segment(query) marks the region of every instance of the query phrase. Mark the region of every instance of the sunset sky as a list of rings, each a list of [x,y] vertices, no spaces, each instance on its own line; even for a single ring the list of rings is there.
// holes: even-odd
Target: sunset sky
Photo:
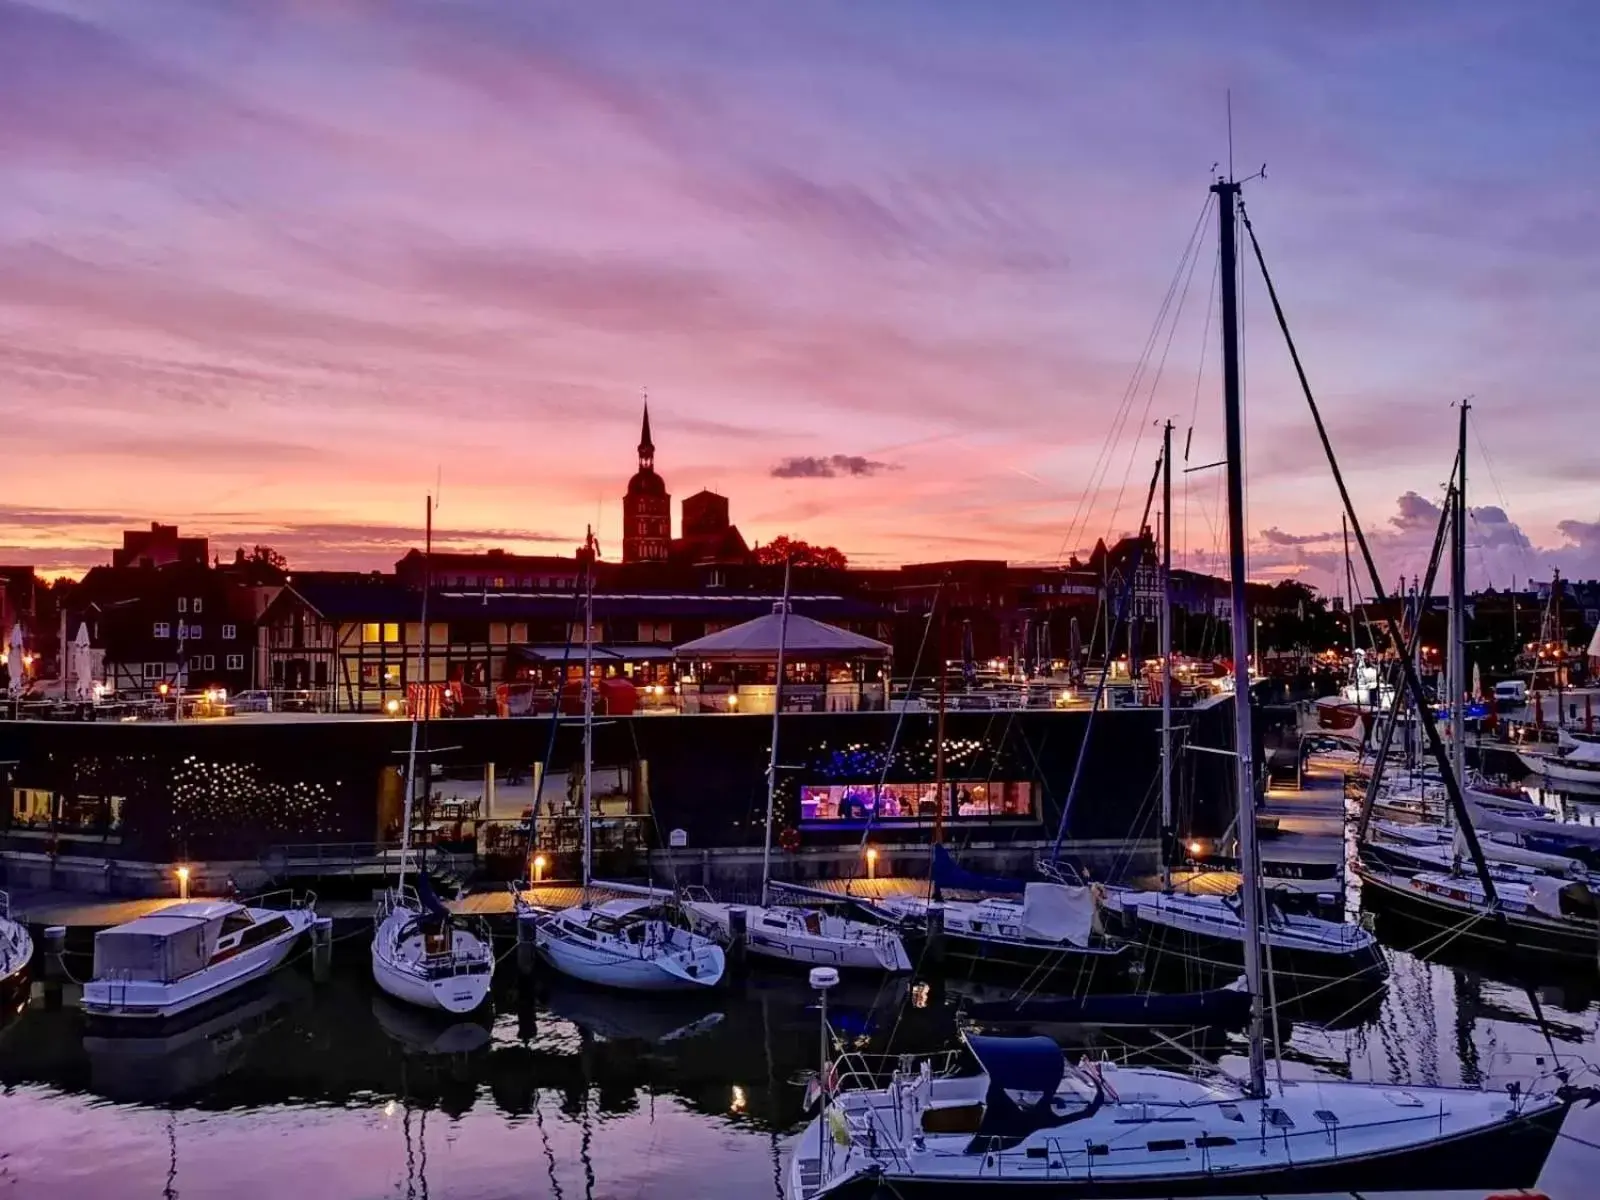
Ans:
[[[1047,562],[1135,525],[1165,416],[1192,433],[1191,466],[1222,456],[1215,327],[1205,336],[1216,240],[1207,225],[1181,313],[1117,418],[1226,146],[1225,97],[1231,88],[1237,173],[1269,169],[1245,194],[1365,521],[1383,549],[1385,571],[1416,569],[1453,451],[1456,400],[1474,394],[1472,582],[1500,586],[1550,570],[1600,576],[1600,407],[1600,9],[1590,3],[836,3],[546,3],[338,0],[256,3],[0,3],[0,384],[6,403],[0,560],[74,572],[106,559],[119,530],[162,519],[212,537],[215,549],[268,541],[301,567],[388,565],[419,538],[424,494],[443,481],[437,522],[447,545],[569,553],[594,522],[607,555],[620,552],[620,507],[647,388],[660,469],[676,501],[705,486],[724,493],[750,541],[787,534],[837,545],[860,565],[964,556]],[[1338,502],[1254,272],[1244,285],[1252,573],[1332,582]],[[1214,470],[1179,486],[1180,561],[1209,566],[1222,528]]]

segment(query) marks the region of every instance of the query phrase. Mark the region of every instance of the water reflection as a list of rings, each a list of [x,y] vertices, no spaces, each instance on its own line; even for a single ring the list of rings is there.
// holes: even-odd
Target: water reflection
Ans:
[[[723,992],[671,1000],[610,995],[547,976],[524,980],[509,970],[497,982],[492,1016],[450,1023],[376,995],[361,964],[350,956],[325,984],[287,971],[230,1012],[162,1039],[88,1037],[77,1012],[33,1010],[0,1037],[0,1112],[14,1173],[49,1183],[57,1194],[259,1191],[294,1160],[300,1200],[394,1194],[411,1197],[502,1196],[513,1180],[561,1200],[611,1194],[714,1197],[776,1195],[784,1140],[801,1125],[803,1085],[816,1064],[817,1001],[801,977],[757,976]],[[1273,1026],[1285,1077],[1324,1075],[1424,1083],[1474,1083],[1527,1072],[1529,1058],[1591,1049],[1600,1012],[1600,984],[1593,970],[1506,969],[1486,954],[1377,914],[1378,933],[1393,950],[1389,985],[1319,1008],[1315,996],[1287,1006]],[[916,1052],[951,1044],[966,987],[932,981],[846,981],[829,998],[830,1017],[847,1041],[874,1050]],[[1073,1049],[1185,1066],[1199,1061],[1242,1070],[1246,1045],[1238,1032],[1206,1030],[1145,1036],[1127,1029],[1040,1028]]]

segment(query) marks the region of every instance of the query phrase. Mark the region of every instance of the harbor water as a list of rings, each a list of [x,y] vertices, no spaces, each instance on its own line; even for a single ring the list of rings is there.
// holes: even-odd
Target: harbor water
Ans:
[[[756,974],[718,993],[683,1001],[595,992],[546,975],[518,977],[513,953],[502,962],[490,1015],[453,1025],[391,1003],[370,984],[362,936],[336,946],[332,978],[316,983],[304,959],[234,1007],[192,1028],[160,1038],[102,1036],[71,1005],[49,1012],[37,1004],[0,1032],[0,1198],[294,1196],[299,1200],[493,1198],[776,1197],[788,1139],[804,1124],[803,1092],[817,1055],[817,1001],[800,976]],[[1594,964],[1516,977],[1493,961],[1436,940],[1423,956],[1404,949],[1419,933],[1373,913],[1393,966],[1386,988],[1353,1004],[1278,1024],[1283,1074],[1449,1085],[1529,1076],[1553,1060],[1595,1058],[1600,988]],[[846,982],[829,998],[835,1029],[853,1044],[909,1053],[951,1044],[961,989],[925,980]],[[1574,1111],[1540,1184],[1551,1197],[1584,1196],[1600,1158],[1599,1109]],[[1174,1046],[1144,1044],[1132,1052],[1178,1065],[1192,1054],[1237,1072],[1244,1065],[1241,1035],[1211,1032]],[[1088,1050],[1127,1053],[1130,1042],[1111,1030],[1061,1030],[1055,1034]]]

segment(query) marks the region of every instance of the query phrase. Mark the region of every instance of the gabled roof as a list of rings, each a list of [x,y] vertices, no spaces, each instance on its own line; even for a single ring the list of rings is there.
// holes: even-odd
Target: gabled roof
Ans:
[[[893,651],[884,643],[790,611],[786,623],[781,611],[773,611],[767,615],[678,646],[676,652],[678,658],[762,661],[775,661],[781,638],[786,656],[796,659],[842,659],[888,657]]]

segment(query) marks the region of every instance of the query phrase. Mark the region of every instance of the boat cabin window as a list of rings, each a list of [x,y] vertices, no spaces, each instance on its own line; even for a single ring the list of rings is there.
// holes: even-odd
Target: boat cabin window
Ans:
[[[220,938],[239,933],[255,924],[248,910],[241,910],[230,914],[224,919],[219,934]]]
[[[763,917],[761,924],[774,928],[782,929],[786,927],[786,922],[779,918],[771,917]]]
[[[1313,1115],[1320,1121],[1329,1125],[1334,1125],[1339,1123],[1339,1118],[1337,1114],[1330,1110],[1320,1109],[1314,1111]]]
[[[1229,1136],[1215,1135],[1204,1135],[1195,1138],[1195,1147],[1205,1149],[1237,1145],[1235,1139]]]
[[[1147,1149],[1152,1152],[1180,1151],[1186,1149],[1187,1144],[1184,1138],[1177,1139],[1160,1139],[1147,1142]]]
[[[574,924],[570,922],[562,922],[562,928],[567,932],[589,941],[594,941],[596,936],[592,931],[580,925]]]
[[[1291,1116],[1284,1110],[1280,1108],[1267,1108],[1265,1112],[1267,1122],[1275,1128],[1292,1128],[1295,1124]]]
[[[260,922],[251,923],[243,932],[238,944],[241,950],[270,941],[291,930],[291,925],[286,915],[276,914]]]
[[[804,917],[804,922],[807,932],[816,935],[821,935],[821,919],[819,914],[815,912],[807,912]]]
[[[452,948],[452,939],[450,929],[446,926],[438,929],[428,930],[424,932],[424,954],[431,956],[448,955]]]

